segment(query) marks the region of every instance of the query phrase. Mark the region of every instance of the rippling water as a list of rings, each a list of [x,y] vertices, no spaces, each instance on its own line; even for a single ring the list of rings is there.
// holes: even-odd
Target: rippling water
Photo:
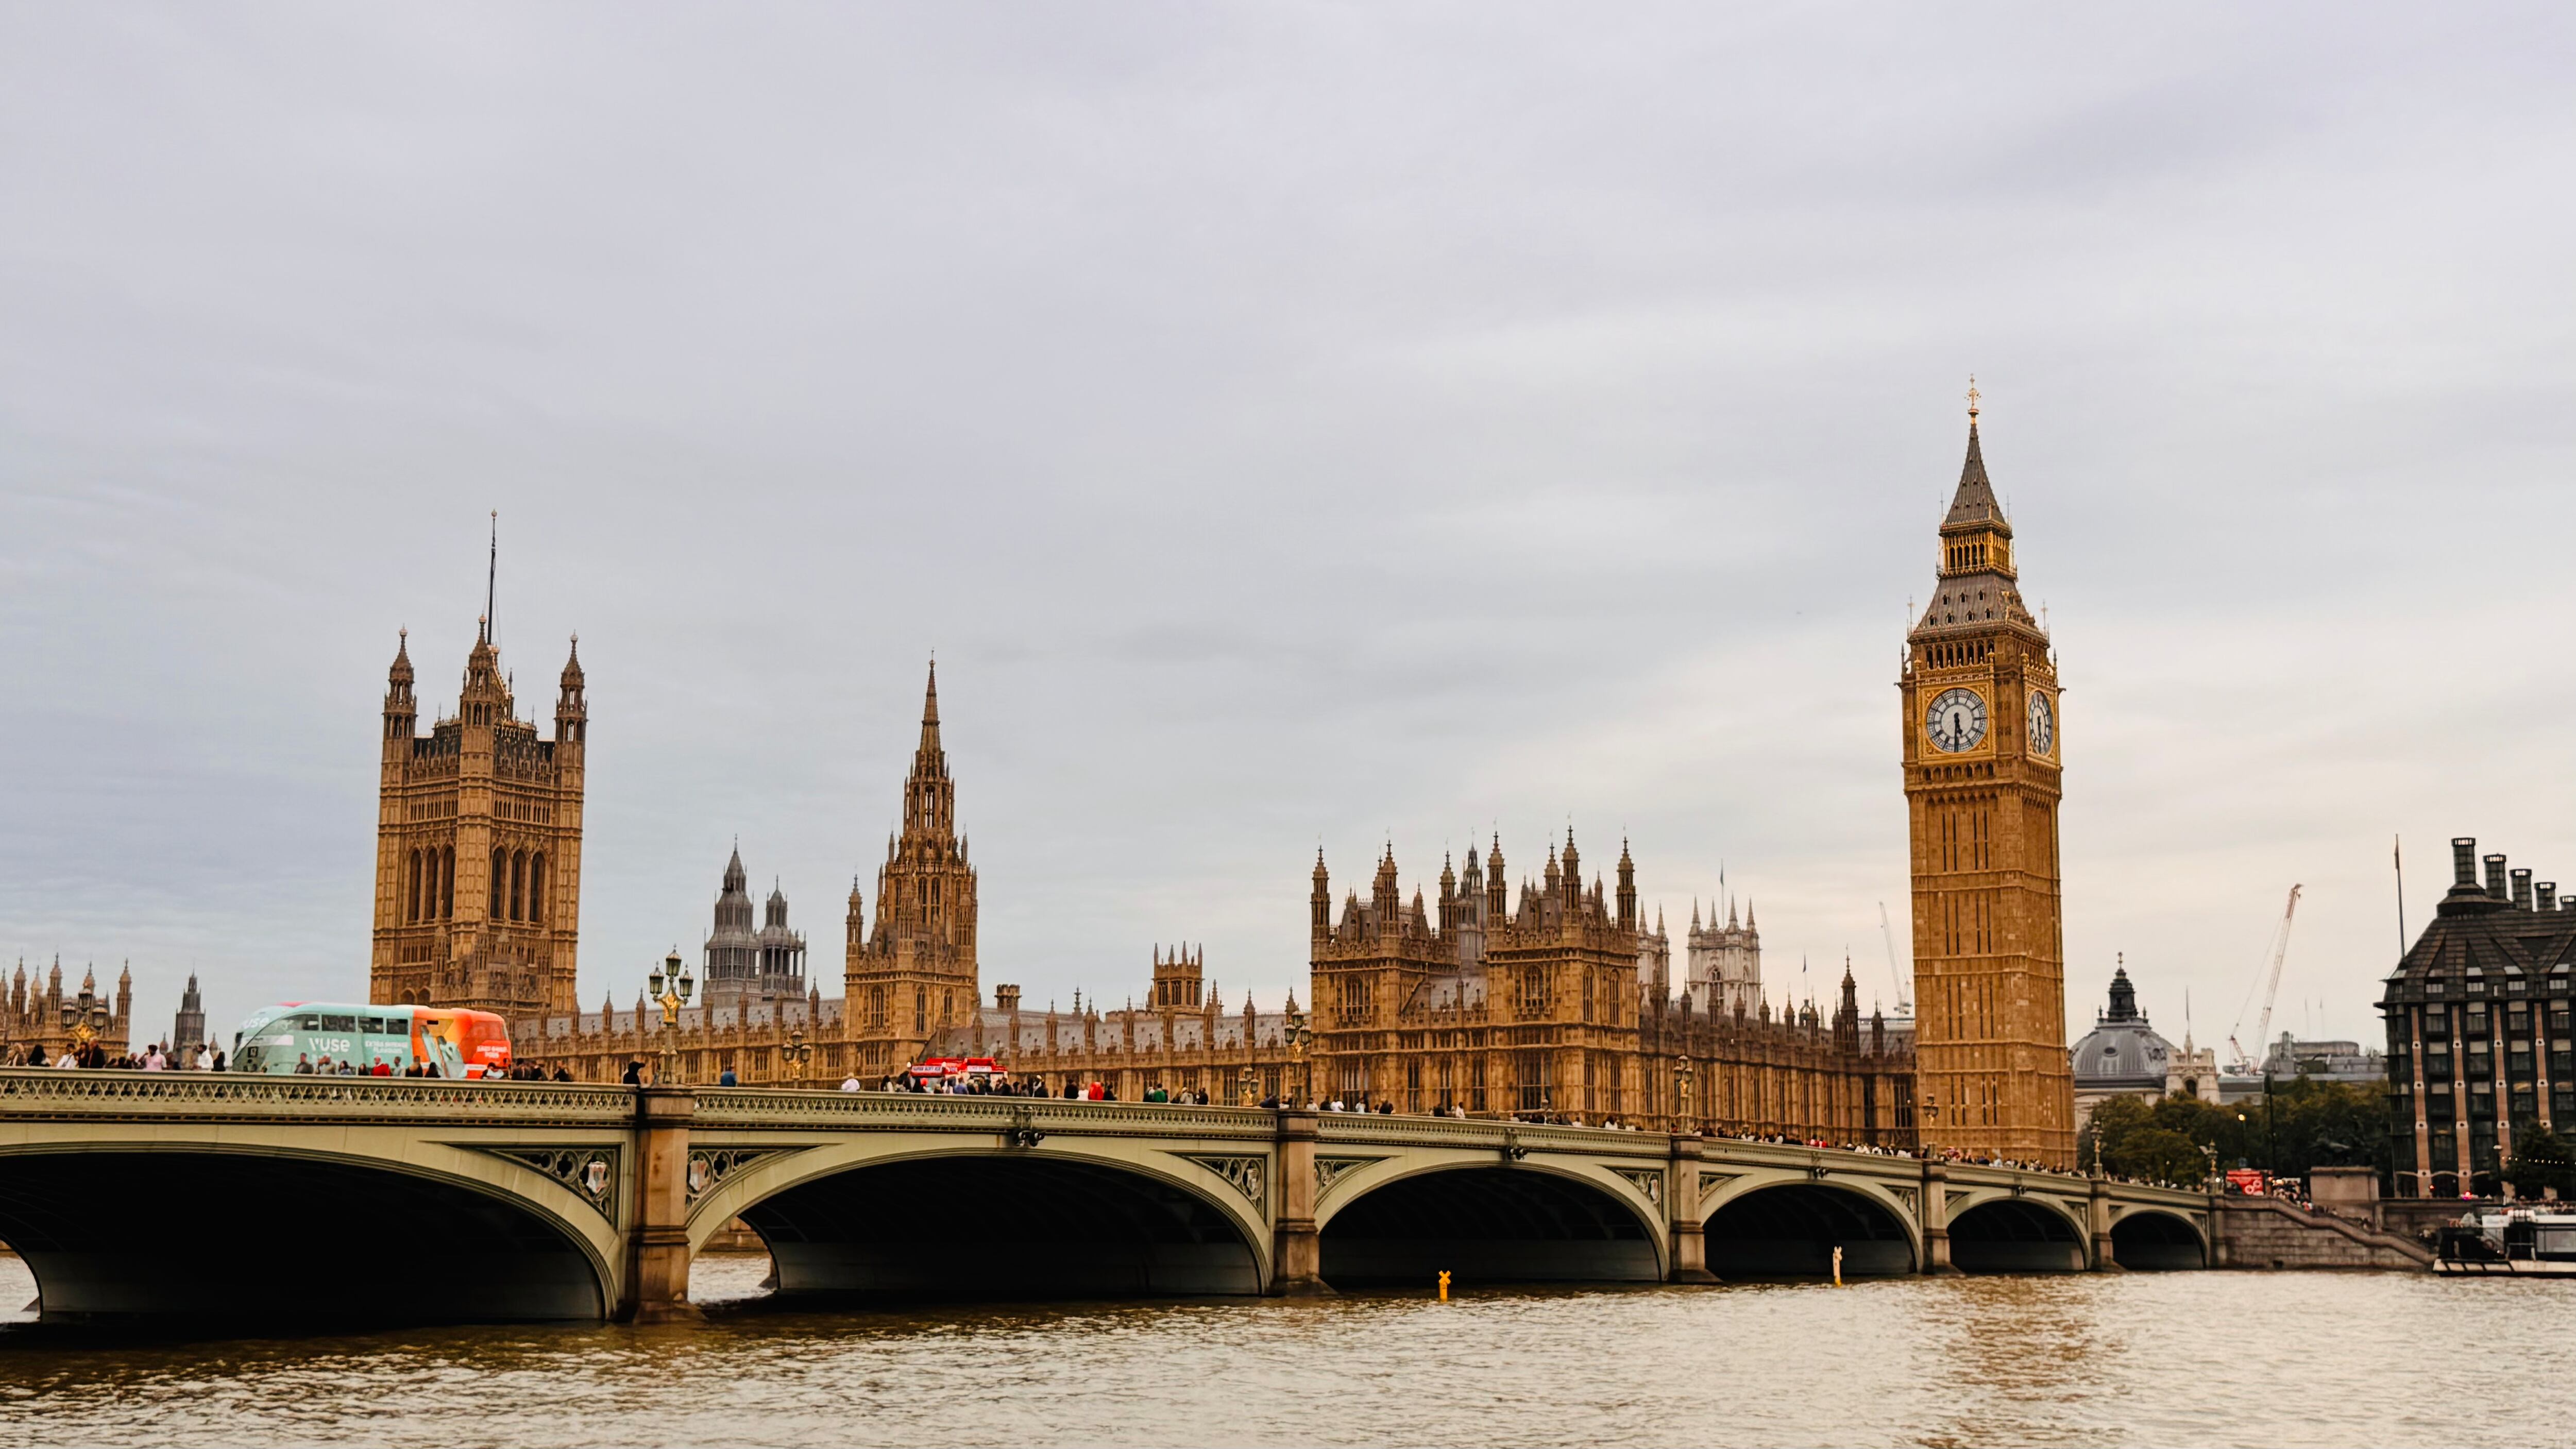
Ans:
[[[2576,1386],[2576,1282],[2457,1282],[2410,1275],[2224,1273],[1875,1281],[1856,1285],[1467,1291],[1442,1305],[1425,1292],[1330,1299],[971,1307],[891,1313],[786,1314],[756,1305],[763,1258],[706,1258],[693,1275],[713,1320],[687,1327],[460,1328],[214,1343],[76,1342],[22,1323],[0,1328],[0,1444],[893,1444],[2021,1444],[2535,1444],[2567,1442]],[[0,1257],[0,1303],[23,1304],[34,1291],[22,1262]]]

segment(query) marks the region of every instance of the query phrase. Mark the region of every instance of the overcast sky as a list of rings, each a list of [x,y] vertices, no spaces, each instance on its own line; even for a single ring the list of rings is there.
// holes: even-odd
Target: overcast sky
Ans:
[[[835,993],[843,897],[883,859],[934,649],[960,813],[981,872],[983,977],[1043,1002],[1140,993],[1156,942],[1199,941],[1228,1002],[1303,988],[1307,877],[1320,843],[1342,891],[1391,837],[1410,888],[1496,828],[1516,875],[1569,827],[1600,870],[1632,839],[1644,894],[1677,929],[1720,881],[1758,905],[1773,995],[1828,990],[1849,950],[1866,1000],[1896,997],[1879,904],[1908,938],[1896,666],[1962,452],[1967,375],[1984,391],[1986,455],[2062,657],[2068,1008],[2086,1026],[2122,953],[2159,1028],[2225,1038],[2293,882],[2306,885],[2275,1028],[2362,1036],[2399,940],[2391,838],[2405,838],[2407,928],[2427,920],[2458,833],[2576,887],[2576,672],[2569,671],[2576,19],[2561,6],[1713,7],[1458,5],[0,6],[0,952],[135,972],[142,1025],[162,1032],[192,968],[221,1027],[264,1001],[365,991],[379,706],[404,625],[427,708],[451,709],[483,594],[487,512],[500,510],[498,642],[538,714],[577,631],[593,709],[580,994],[626,1000],[673,941],[694,957],[733,836],[760,886],[779,879]]]

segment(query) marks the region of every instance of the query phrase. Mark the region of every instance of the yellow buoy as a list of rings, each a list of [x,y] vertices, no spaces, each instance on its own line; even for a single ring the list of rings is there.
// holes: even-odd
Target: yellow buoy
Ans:
[[[1449,1291],[1452,1275],[1449,1270],[1441,1270],[1438,1274],[1438,1281],[1439,1301],[1444,1302],[1448,1301]]]

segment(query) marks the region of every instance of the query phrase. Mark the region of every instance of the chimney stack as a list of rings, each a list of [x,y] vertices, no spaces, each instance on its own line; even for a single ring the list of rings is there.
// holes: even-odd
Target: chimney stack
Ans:
[[[996,1008],[1004,1012],[1016,1012],[1019,1008],[1021,990],[1019,986],[1014,984],[997,984],[995,988]]]
[[[2493,853],[2483,857],[2485,868],[2485,889],[2487,894],[2499,901],[2509,900],[2507,877],[2507,856],[2502,853]]]
[[[2451,844],[2453,850],[2455,871],[2455,887],[2472,889],[2476,887],[2475,837],[2459,837],[2452,839]]]
[[[2544,881],[2536,883],[2535,890],[2536,895],[2534,908],[2541,912],[2555,912],[2558,905],[2555,881]]]
[[[2532,886],[2532,870],[2527,867],[2510,871],[2511,898],[2516,908],[2526,910],[2533,909]]]

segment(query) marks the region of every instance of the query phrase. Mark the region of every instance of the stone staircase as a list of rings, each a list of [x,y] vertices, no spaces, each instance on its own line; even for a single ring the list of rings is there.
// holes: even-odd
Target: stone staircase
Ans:
[[[2429,1272],[2434,1254],[2422,1243],[2326,1213],[2310,1212],[2276,1198],[2261,1196],[2230,1196],[2215,1199],[2214,1267],[2258,1269],[2373,1269]]]

